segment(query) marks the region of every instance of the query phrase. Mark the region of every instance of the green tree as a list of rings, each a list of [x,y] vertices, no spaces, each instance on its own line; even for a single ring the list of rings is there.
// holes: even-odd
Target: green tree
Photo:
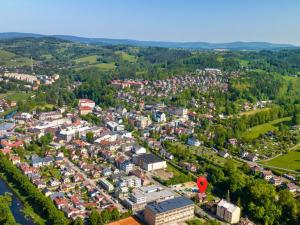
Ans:
[[[76,218],[72,223],[72,225],[84,225],[83,220],[80,218]]]
[[[87,132],[86,135],[86,141],[90,143],[93,143],[94,139],[94,133],[92,132]]]
[[[299,205],[297,205],[297,201],[296,200],[291,193],[287,190],[283,190],[279,192],[279,205],[280,205],[282,209],[282,213],[281,218],[282,223],[293,225],[299,224],[300,219],[299,214]]]
[[[97,210],[92,210],[92,211],[89,217],[89,224],[92,225],[102,225],[104,224],[100,215],[99,212],[95,211]]]
[[[216,145],[216,146],[220,146],[220,147],[224,146],[226,139],[227,135],[227,131],[225,129],[222,125],[218,125],[215,129],[215,133],[214,142]]]
[[[118,209],[114,208],[111,213],[111,219],[114,221],[118,220],[120,217],[120,213]]]
[[[110,223],[111,217],[111,213],[106,209],[104,209],[101,213],[101,217],[104,224],[108,223],[109,221]]]

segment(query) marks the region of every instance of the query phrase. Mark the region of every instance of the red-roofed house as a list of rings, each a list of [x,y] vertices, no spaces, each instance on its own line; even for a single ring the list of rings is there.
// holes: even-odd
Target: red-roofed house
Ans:
[[[10,159],[14,165],[20,163],[20,157],[16,155],[12,155],[11,157],[10,155]]]
[[[67,200],[63,197],[56,197],[54,200],[55,205],[59,208],[57,209],[62,209],[62,208],[67,206],[68,204]]]
[[[23,146],[23,142],[21,141],[12,142],[5,140],[1,140],[1,144],[4,148],[7,147],[13,148],[14,147],[19,147]]]
[[[80,99],[79,102],[79,107],[89,107],[93,109],[95,106],[95,102],[89,99]]]
[[[5,149],[1,149],[1,151],[4,155],[9,154],[11,153],[11,149],[9,148],[3,148]]]

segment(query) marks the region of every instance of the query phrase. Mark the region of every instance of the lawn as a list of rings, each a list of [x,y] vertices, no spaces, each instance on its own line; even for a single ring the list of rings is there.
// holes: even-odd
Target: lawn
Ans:
[[[300,171],[300,149],[296,150],[290,151],[288,153],[277,157],[269,161],[264,162],[262,163],[271,166],[279,167],[293,170]]]
[[[277,119],[261,125],[255,126],[249,129],[242,134],[242,138],[244,138],[248,140],[252,140],[257,138],[262,134],[264,134],[270,131],[278,130],[277,124],[287,121],[290,121],[291,119],[291,117],[285,117],[283,118]]]

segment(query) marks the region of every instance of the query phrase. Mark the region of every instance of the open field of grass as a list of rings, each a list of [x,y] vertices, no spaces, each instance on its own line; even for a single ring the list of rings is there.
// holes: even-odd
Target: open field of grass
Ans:
[[[91,56],[80,57],[82,58],[75,59],[75,63],[77,64],[81,63],[85,63],[92,64],[97,62],[97,56],[95,55],[89,55]]]
[[[271,108],[261,108],[263,109],[258,109],[252,110],[245,112],[241,112],[240,115],[243,116],[243,115],[247,116],[255,114],[259,112],[266,111],[267,111]]]
[[[31,92],[8,92],[5,96],[7,100],[12,100],[17,101],[22,100],[26,100],[34,94]]]
[[[273,131],[278,129],[278,127],[274,125],[284,122],[289,121],[291,121],[291,117],[285,117],[283,118],[277,119],[264,124],[259,125],[251,128],[246,131],[242,134],[242,138],[244,138],[248,140],[252,140],[257,138],[262,134],[264,134],[270,131]]]
[[[135,56],[131,55],[126,52],[121,51],[117,51],[119,52],[116,52],[116,54],[120,55],[123,60],[125,61],[132,62],[136,62],[136,60],[137,60]]]
[[[288,152],[287,154],[281,155],[269,161],[263,162],[261,163],[271,166],[279,167],[287,169],[295,170],[300,172],[300,149],[298,148],[297,150],[293,150]]]
[[[93,65],[92,66],[92,67],[96,67],[101,69],[104,70],[111,70],[115,69],[116,65],[115,67],[115,63],[111,62],[112,63],[101,63]]]
[[[241,66],[248,66],[249,62],[248,60],[239,59],[239,62]]]
[[[2,50],[0,50],[0,65],[3,65],[8,67],[21,66],[29,66],[31,64],[31,60],[28,58],[19,56],[15,54],[8,51]]]
[[[115,63],[111,62],[113,63],[101,63],[89,65],[81,67],[79,67],[75,68],[75,71],[79,71],[83,69],[92,68],[98,68],[98,69],[106,71],[115,69],[116,65],[115,67]]]

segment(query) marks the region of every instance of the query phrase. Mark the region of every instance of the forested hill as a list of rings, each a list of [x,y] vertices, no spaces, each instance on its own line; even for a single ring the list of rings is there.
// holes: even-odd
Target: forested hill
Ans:
[[[209,50],[218,49],[241,50],[270,50],[292,48],[297,48],[299,47],[289,44],[277,44],[265,42],[241,42],[219,43],[197,42],[179,42],[157,41],[142,41],[130,39],[119,39],[97,38],[90,38],[82,37],[67,35],[45,35],[30,33],[6,32],[8,33],[0,33],[0,39],[7,39],[31,37],[33,38],[46,37],[55,37],[60,39],[82,43],[94,44],[111,45],[125,45],[143,47],[154,47],[175,48],[190,49]]]

